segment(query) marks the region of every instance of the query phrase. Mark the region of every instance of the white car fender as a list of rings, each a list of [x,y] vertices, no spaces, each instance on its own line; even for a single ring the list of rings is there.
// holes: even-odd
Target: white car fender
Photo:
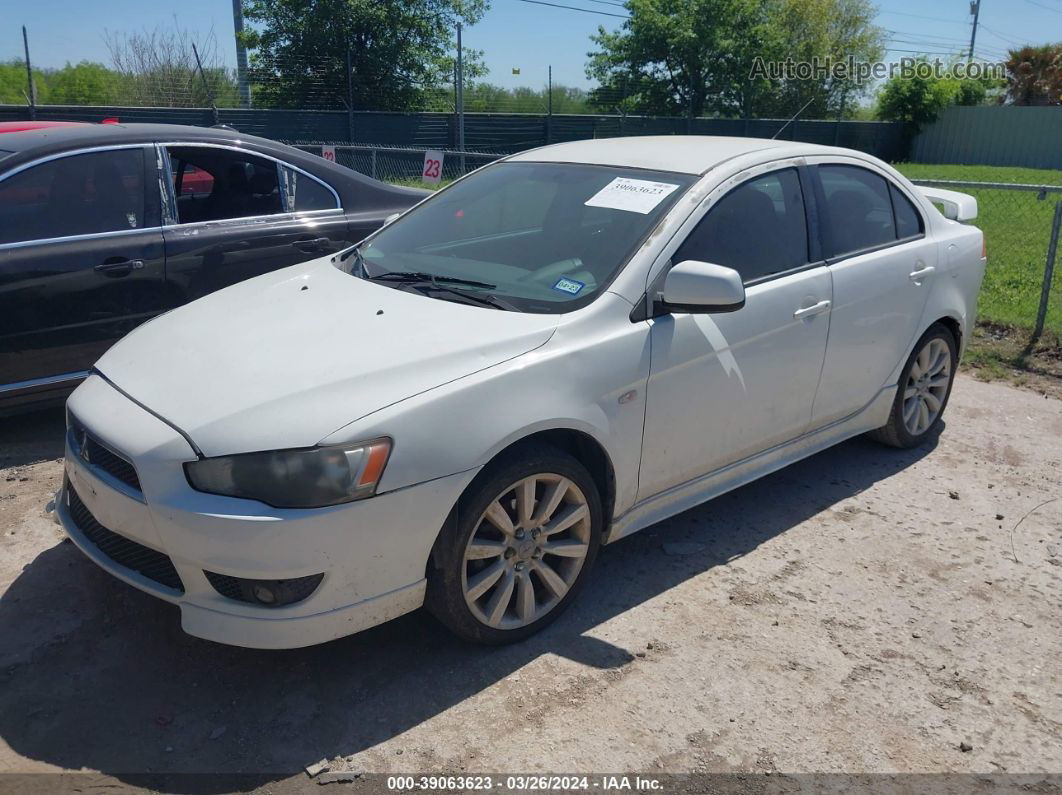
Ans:
[[[647,325],[628,321],[631,305],[618,296],[606,293],[584,310],[571,314],[547,343],[534,351],[396,403],[335,431],[319,443],[330,444],[382,436],[392,437],[395,446],[379,486],[382,493],[483,466],[510,445],[539,431],[560,429],[571,430],[587,435],[603,449],[612,466],[616,485],[615,509],[618,514],[632,504],[636,494],[646,385],[650,360]],[[600,338],[592,345],[586,344],[587,334]],[[602,322],[604,316],[611,316],[615,322]]]

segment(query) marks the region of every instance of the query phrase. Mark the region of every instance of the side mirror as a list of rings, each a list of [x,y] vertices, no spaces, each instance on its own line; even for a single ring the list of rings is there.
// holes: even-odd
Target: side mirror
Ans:
[[[737,311],[745,305],[745,292],[741,276],[736,270],[718,265],[694,260],[686,260],[672,267],[665,279],[662,295],[663,309],[692,313],[717,313]]]

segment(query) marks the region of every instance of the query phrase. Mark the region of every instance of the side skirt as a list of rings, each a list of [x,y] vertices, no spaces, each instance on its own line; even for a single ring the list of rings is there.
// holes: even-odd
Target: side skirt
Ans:
[[[691,508],[835,445],[845,440],[882,426],[886,423],[897,390],[895,385],[882,389],[868,405],[856,413],[817,430],[729,465],[706,475],[671,488],[638,503],[623,515],[614,519],[604,543],[610,543]]]

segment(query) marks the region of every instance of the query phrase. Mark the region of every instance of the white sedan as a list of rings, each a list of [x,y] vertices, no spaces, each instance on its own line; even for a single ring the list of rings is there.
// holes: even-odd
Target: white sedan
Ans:
[[[783,141],[704,137],[663,137],[570,142],[514,155],[458,180],[350,250],[243,282],[159,317],[113,346],[69,400],[66,478],[57,502],[57,516],[83,553],[120,579],[179,606],[185,631],[240,646],[279,648],[315,644],[365,629],[422,606],[464,638],[495,644],[524,638],[557,618],[585,582],[600,547],[857,434],[869,432],[891,446],[912,447],[938,432],[962,348],[969,336],[986,260],[972,197],[916,187],[888,165],[860,152]]]

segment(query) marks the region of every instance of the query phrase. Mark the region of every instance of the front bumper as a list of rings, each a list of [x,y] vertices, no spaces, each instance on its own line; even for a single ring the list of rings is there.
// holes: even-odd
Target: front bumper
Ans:
[[[75,444],[68,438],[64,488],[56,502],[56,515],[73,541],[88,557],[122,581],[180,606],[183,630],[195,636],[233,645],[261,648],[289,648],[315,644],[357,632],[415,609],[423,603],[426,567],[431,547],[449,511],[476,472],[460,473],[346,505],[310,510],[275,509],[260,503],[194,492],[185,480],[182,464],[196,456],[178,432],[119,393],[98,376],[92,376],[70,397],[68,408],[94,437],[135,464],[142,492],[124,488],[105,472],[77,457]],[[280,607],[269,607],[225,597],[212,586],[205,572],[257,580],[287,579],[323,574],[320,584],[306,599]],[[180,581],[158,574],[168,559]],[[111,536],[105,534],[85,518],[87,514]]]

